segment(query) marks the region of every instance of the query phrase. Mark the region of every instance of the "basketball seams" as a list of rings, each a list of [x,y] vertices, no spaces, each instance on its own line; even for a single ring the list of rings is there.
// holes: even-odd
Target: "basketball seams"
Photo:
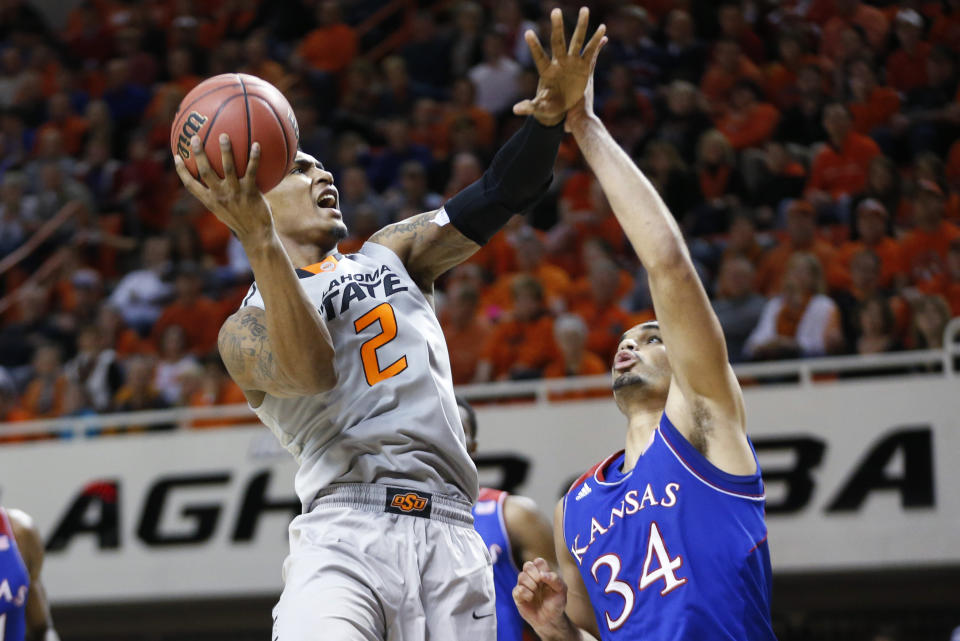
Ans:
[[[287,140],[286,130],[284,126],[281,118],[269,100],[266,98],[257,94],[250,94],[250,98],[256,98],[268,107],[275,117],[280,127],[284,144],[284,157],[288,164],[292,158],[291,159],[289,144]]]
[[[247,150],[250,150],[252,146],[252,132],[250,108],[249,99],[247,89],[241,74],[237,74],[236,76],[243,92],[247,129],[247,142],[246,146]]]
[[[208,139],[213,130],[215,122],[221,113],[230,102],[242,96],[244,94],[235,94],[220,103],[215,113],[206,125],[207,129],[201,144],[205,150],[207,143]]]

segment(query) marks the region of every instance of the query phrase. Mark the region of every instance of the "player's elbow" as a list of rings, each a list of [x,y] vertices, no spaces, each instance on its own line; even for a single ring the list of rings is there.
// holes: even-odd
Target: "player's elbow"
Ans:
[[[666,242],[663,247],[659,248],[643,261],[645,266],[651,277],[662,276],[674,276],[691,273],[695,276],[695,271],[686,248],[681,244],[672,245]]]
[[[309,373],[307,376],[297,377],[297,383],[292,386],[297,396],[311,396],[321,394],[328,392],[336,387],[338,382],[338,376],[336,371],[332,368],[317,368]]]

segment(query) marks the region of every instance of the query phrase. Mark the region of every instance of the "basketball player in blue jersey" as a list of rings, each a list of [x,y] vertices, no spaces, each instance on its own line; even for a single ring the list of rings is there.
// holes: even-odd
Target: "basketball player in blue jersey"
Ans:
[[[254,142],[244,177],[238,180],[228,137],[221,136],[222,180],[211,168],[196,135],[191,142],[201,180],[193,179],[177,155],[177,171],[187,188],[238,236],[250,261],[256,281],[239,310],[221,327],[219,348],[225,364],[252,407],[300,465],[294,483],[304,511],[290,525],[290,553],[284,564],[284,590],[274,612],[274,641],[333,639],[340,641],[491,640],[495,638],[494,591],[488,551],[472,526],[471,507],[478,493],[477,471],[469,456],[454,397],[448,353],[432,304],[434,279],[478,250],[512,215],[532,205],[549,186],[567,112],[582,96],[604,36],[602,26],[584,47],[589,14],[582,9],[568,49],[560,10],[553,11],[550,58],[530,31],[527,36],[539,74],[537,95],[514,106],[514,113],[530,116],[518,132],[500,149],[482,178],[449,200],[440,210],[417,215],[376,232],[356,254],[339,255],[336,243],[346,235],[331,174],[311,156],[298,152],[292,172],[274,190],[261,195],[254,181],[261,151]]]
[[[57,636],[53,627],[44,589],[40,580],[40,574],[44,556],[42,539],[29,516],[18,510],[0,508],[0,641],[57,641]]]
[[[526,562],[539,558],[545,559],[551,567],[555,567],[556,561],[550,524],[543,517],[532,499],[489,488],[480,487],[477,501],[473,508],[474,526],[490,552],[493,563],[493,576],[496,599],[497,641],[523,641],[526,626],[513,601],[511,593],[520,572],[519,568]],[[467,401],[458,395],[456,399],[465,433],[468,452],[473,455],[477,448],[477,424],[476,413]]]
[[[771,571],[764,514],[764,488],[754,451],[746,433],[746,419],[740,386],[728,361],[722,330],[692,264],[678,226],[655,189],[594,115],[591,84],[582,103],[569,112],[565,123],[597,177],[619,221],[649,275],[650,287],[658,320],[633,327],[622,336],[612,367],[614,399],[627,420],[626,448],[594,466],[574,484],[556,507],[554,529],[560,575],[539,559],[524,565],[513,594],[519,610],[544,641],[580,639],[582,630],[604,640],[683,641],[774,641],[770,618]]]

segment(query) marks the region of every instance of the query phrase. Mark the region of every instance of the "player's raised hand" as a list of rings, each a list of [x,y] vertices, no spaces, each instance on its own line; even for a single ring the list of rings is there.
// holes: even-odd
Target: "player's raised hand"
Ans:
[[[512,594],[521,616],[539,633],[544,631],[557,630],[565,627],[566,618],[564,613],[567,599],[567,587],[561,576],[553,571],[544,559],[538,557],[534,561],[525,563]]]
[[[242,178],[237,177],[231,143],[227,134],[221,134],[219,140],[224,178],[220,178],[211,166],[198,136],[193,136],[191,140],[191,152],[195,157],[200,181],[192,176],[179,155],[173,156],[177,173],[186,188],[222,222],[234,232],[242,243],[273,232],[273,220],[269,206],[256,184],[256,174],[261,155],[259,143],[254,142],[251,148],[246,172]]]
[[[584,44],[589,18],[589,8],[581,7],[569,47],[566,43],[561,9],[554,9],[551,13],[551,57],[547,56],[535,33],[529,29],[525,34],[525,39],[530,49],[539,74],[539,79],[536,96],[532,99],[524,100],[514,105],[513,110],[516,115],[532,115],[542,124],[549,126],[559,123],[569,109],[582,99],[588,81],[591,77],[598,52],[605,42],[605,26],[601,24],[584,48]]]

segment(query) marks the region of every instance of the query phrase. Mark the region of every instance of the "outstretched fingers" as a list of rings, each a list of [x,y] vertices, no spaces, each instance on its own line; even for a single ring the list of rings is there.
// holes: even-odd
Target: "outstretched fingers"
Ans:
[[[191,151],[195,159],[199,179],[205,184],[209,186],[213,184],[213,178],[219,179],[212,168],[206,155],[199,137],[195,135],[191,139]]]
[[[601,48],[606,42],[605,34],[606,28],[604,24],[601,24],[597,29],[586,46],[583,53],[583,58],[591,62],[591,65],[594,64]]]
[[[565,57],[567,50],[564,32],[564,27],[563,23],[562,12],[559,8],[554,8],[551,13],[551,52],[553,57],[559,59]]]
[[[537,69],[538,73],[542,74],[549,67],[550,59],[543,48],[535,32],[531,30],[527,30],[524,35],[525,40],[531,52],[532,58]]]
[[[579,11],[577,23],[571,38],[570,44],[567,53],[571,56],[579,55],[583,46],[584,41],[589,20],[589,9],[586,7],[581,7]]]

